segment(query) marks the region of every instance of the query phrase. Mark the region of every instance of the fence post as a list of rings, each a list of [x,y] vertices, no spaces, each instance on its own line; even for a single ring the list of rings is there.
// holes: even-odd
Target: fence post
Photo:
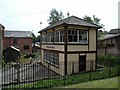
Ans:
[[[17,83],[21,82],[20,81],[20,66],[18,62],[17,63],[17,67],[16,65],[17,69]]]
[[[111,60],[109,60],[109,66],[108,64],[109,68],[109,77],[111,77]]]
[[[50,87],[50,83],[49,85],[50,82],[49,79],[50,71],[49,73],[50,66],[49,68],[50,64],[48,61],[48,80],[47,84],[49,88]]]
[[[49,78],[49,62],[48,64],[48,80]]]
[[[33,66],[33,87],[31,88],[34,88],[34,63]]]
[[[2,62],[2,89],[5,87],[3,87],[5,80],[5,74],[4,70],[5,66]]]

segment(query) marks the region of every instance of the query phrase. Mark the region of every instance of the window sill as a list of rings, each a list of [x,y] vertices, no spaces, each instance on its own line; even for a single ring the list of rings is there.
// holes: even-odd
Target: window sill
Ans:
[[[84,43],[76,42],[67,42],[67,45],[88,45],[88,43]],[[44,45],[65,45],[65,43],[63,42],[57,42],[53,43],[41,43]]]

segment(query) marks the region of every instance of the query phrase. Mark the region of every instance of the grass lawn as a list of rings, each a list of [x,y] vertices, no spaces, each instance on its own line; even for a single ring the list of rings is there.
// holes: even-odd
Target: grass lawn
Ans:
[[[81,83],[68,86],[62,87],[63,88],[118,88],[118,81],[120,83],[118,79],[119,78],[120,78],[120,76],[118,77],[110,78],[108,79],[96,80],[89,82]]]
[[[24,58],[24,55],[22,55],[20,59],[20,63],[30,63],[30,59],[28,58]],[[39,53],[41,52],[36,52],[32,54],[35,54],[35,57],[31,59],[34,60],[38,57],[40,57],[41,54]]]

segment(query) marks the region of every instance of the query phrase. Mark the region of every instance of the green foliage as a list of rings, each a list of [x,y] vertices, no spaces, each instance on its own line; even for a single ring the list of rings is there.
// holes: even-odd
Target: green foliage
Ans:
[[[105,30],[104,31],[100,30],[99,30],[97,34],[97,39],[100,40],[104,39],[104,36],[109,32]]]
[[[33,34],[35,33],[32,33],[32,39],[34,43],[36,39],[36,36]]]
[[[19,62],[22,63],[30,63],[30,62],[29,58],[24,58],[24,55],[21,55],[20,60]],[[36,52],[32,54],[35,54],[35,57],[31,59],[33,60],[38,59],[36,58],[41,57],[41,52]]]
[[[93,21],[91,17],[86,15],[83,17],[84,20],[90,23],[93,23]]]
[[[108,55],[104,56],[103,55],[99,55],[98,57],[97,55],[97,61],[104,62],[110,62],[108,61],[115,62],[120,62],[120,57],[112,55]]]
[[[40,42],[41,38],[41,36],[39,35],[37,36],[35,41],[38,42]]]
[[[100,23],[101,19],[100,19],[94,15],[93,15],[92,19],[90,16],[85,15],[84,17],[83,15],[83,19],[88,22],[91,23],[97,24],[98,25],[102,27],[103,29],[105,25],[101,24]]]
[[[5,63],[4,59],[3,61],[2,59],[2,65],[6,64]]]
[[[48,20],[49,24],[50,25],[51,25],[63,19],[64,17],[62,11],[58,11],[54,8],[50,11],[50,15]]]
[[[101,26],[104,30],[105,28],[104,29],[105,25],[101,24],[100,23],[101,19],[100,19],[94,15],[92,16],[94,17],[92,17],[85,15],[84,17],[83,15],[83,19],[88,22],[91,23]],[[100,32],[98,32],[97,36],[98,40],[103,39],[107,32],[105,29],[104,31]]]

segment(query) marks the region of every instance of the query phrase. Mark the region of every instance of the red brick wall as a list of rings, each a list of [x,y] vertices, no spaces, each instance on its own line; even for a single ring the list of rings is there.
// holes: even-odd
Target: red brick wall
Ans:
[[[3,41],[3,48],[4,48],[8,47],[12,45],[12,41],[11,38],[4,38]]]
[[[17,38],[17,45],[22,53],[28,52],[32,52],[32,38]],[[8,46],[14,45],[13,42],[13,38],[4,38],[3,43],[3,48],[10,47]],[[24,49],[24,45],[29,45],[29,49],[28,50]]]

